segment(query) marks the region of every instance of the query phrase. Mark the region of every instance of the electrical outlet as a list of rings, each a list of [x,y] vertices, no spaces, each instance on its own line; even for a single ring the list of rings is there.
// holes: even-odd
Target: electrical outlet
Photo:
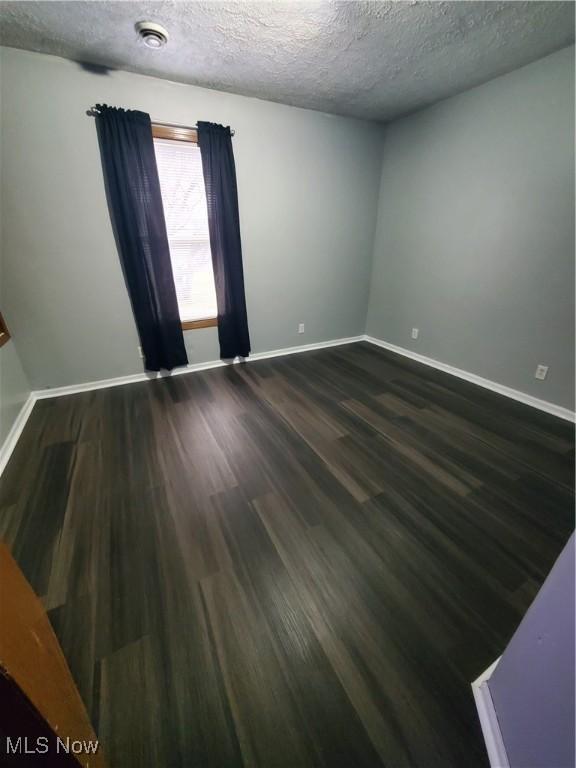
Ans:
[[[299,334],[303,334],[305,331],[305,325],[304,323],[300,323],[298,326],[298,332]]]
[[[536,379],[540,380],[544,380],[546,378],[549,368],[548,366],[543,365],[539,364],[537,367],[534,375]]]
[[[144,359],[144,356],[141,345],[140,347],[139,345],[137,348],[139,356],[142,359]]]
[[[418,339],[419,335],[419,329],[417,328],[412,328],[411,334],[411,338],[415,340]]]

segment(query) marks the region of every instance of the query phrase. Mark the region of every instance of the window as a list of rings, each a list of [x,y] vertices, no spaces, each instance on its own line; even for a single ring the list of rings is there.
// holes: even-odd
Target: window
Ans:
[[[10,335],[6,325],[1,314],[0,315],[0,348],[10,339]]]
[[[153,125],[154,144],[173,272],[180,315],[183,329],[217,326],[217,307],[208,226],[206,199],[200,151],[195,130],[167,126]]]

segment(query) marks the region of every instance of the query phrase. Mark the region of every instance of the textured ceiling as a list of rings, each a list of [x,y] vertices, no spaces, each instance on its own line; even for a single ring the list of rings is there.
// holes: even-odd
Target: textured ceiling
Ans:
[[[574,4],[570,2],[332,2],[279,2],[0,2],[0,39],[4,45],[49,53],[82,62],[141,73],[328,112],[386,121],[466,89],[532,61],[574,41]],[[140,20],[155,20],[168,28],[171,39],[166,47],[155,52],[138,43],[133,24]]]

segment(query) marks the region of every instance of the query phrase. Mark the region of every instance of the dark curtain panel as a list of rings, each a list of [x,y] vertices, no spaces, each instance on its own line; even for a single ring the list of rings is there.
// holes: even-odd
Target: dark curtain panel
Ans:
[[[175,290],[149,114],[98,105],[96,119],[109,208],[122,265],[142,346],[146,369],[153,371],[187,365],[188,361],[184,343]]]
[[[215,282],[218,311],[218,328],[221,358],[230,359],[237,356],[246,357],[250,354],[250,346],[245,297],[236,175],[230,128],[206,122],[198,122],[198,140],[201,153],[207,201],[210,240]]]

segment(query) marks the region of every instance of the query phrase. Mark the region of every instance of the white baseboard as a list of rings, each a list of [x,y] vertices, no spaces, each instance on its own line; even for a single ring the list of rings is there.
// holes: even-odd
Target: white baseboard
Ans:
[[[242,362],[239,358],[231,362],[216,360],[194,364],[168,372],[151,373],[145,372],[119,377],[99,380],[61,387],[32,391],[13,424],[6,439],[0,448],[0,477],[11,455],[36,401],[42,399],[64,396],[94,390],[102,389],[166,377],[191,373]],[[244,361],[248,363],[259,360],[359,342],[363,340],[364,336],[356,336],[261,352],[252,354]]]
[[[491,768],[510,768],[508,758],[488,685],[488,681],[499,661],[498,659],[476,679],[471,685],[486,746]]]
[[[442,371],[532,407],[571,422],[576,421],[576,414],[571,410],[532,396],[517,390],[469,372],[419,354],[374,337],[365,334],[364,340],[370,343],[414,360],[428,366]]]
[[[88,391],[113,387],[138,382],[186,374],[243,362],[249,363],[264,359],[294,354],[314,350],[354,343],[364,340],[364,336],[355,336],[279,349],[262,352],[252,353],[245,360],[237,359],[229,361],[216,360],[193,364],[166,372],[144,372],[125,376],[99,380],[61,387],[38,390],[32,393],[37,399],[58,397]]]
[[[0,477],[4,469],[25,426],[32,410],[36,399],[33,392],[31,392],[19,412],[4,442],[0,448]]]
[[[368,335],[355,336],[250,354],[245,362],[249,363],[255,361],[365,341],[471,382],[566,420],[574,422],[576,416],[572,411],[454,367],[426,357]],[[224,366],[231,364],[220,359],[191,365],[169,372],[151,373],[143,372],[125,376],[99,380],[61,387],[33,391],[21,410],[0,450],[0,476],[4,469],[36,401],[40,399],[59,397],[82,392],[118,386],[160,378],[191,373]],[[234,363],[243,362],[235,359]]]
[[[145,372],[107,379],[98,380],[76,384],[33,391],[34,399],[43,399],[60,397],[93,390],[104,389],[140,382],[200,371],[226,365],[222,360],[193,364],[172,371],[150,372]]]
[[[320,349],[360,342],[365,339],[364,335],[358,335],[358,336],[342,338],[323,342],[320,342],[274,350],[266,352],[254,353],[250,355],[246,362],[254,361],[264,359]]]

